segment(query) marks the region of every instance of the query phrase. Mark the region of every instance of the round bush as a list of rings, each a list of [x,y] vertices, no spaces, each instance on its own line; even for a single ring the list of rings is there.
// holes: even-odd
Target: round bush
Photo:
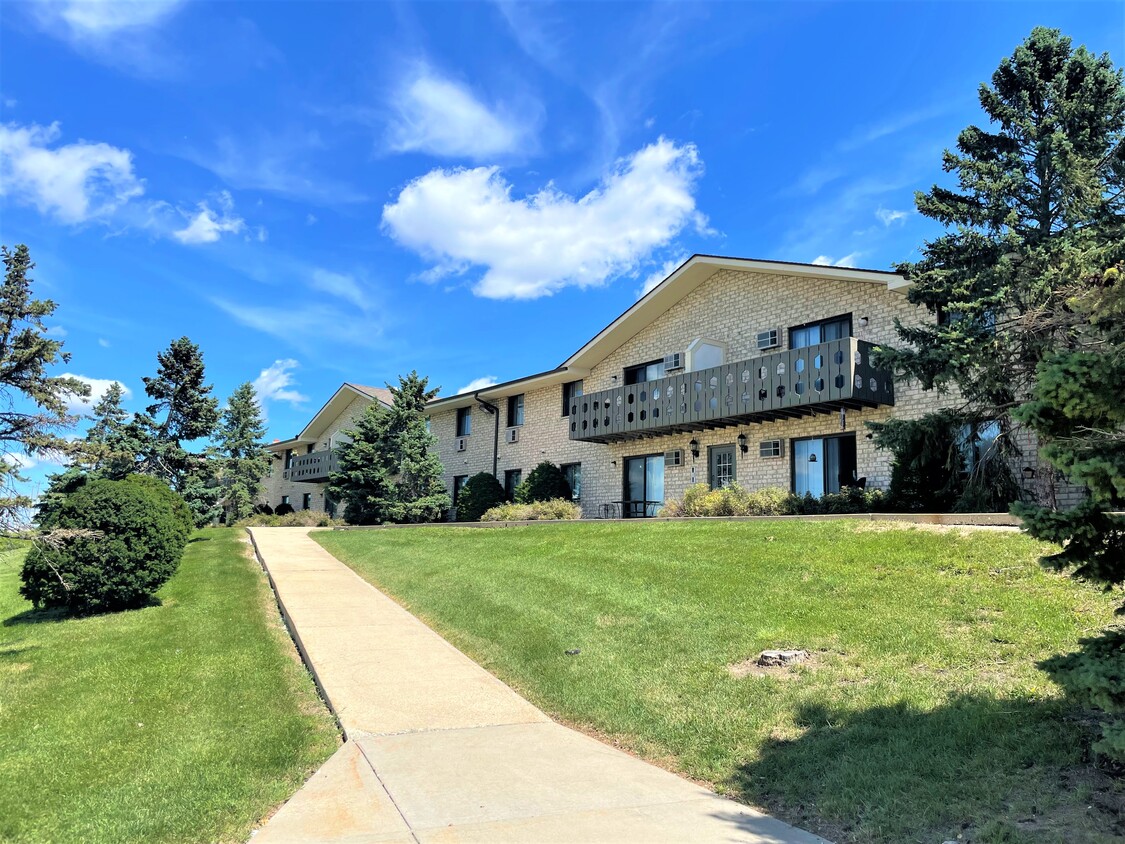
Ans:
[[[155,496],[166,502],[177,519],[183,523],[188,537],[195,531],[194,517],[187,502],[164,482],[153,476],[133,474],[126,477],[125,481],[139,486],[149,491]]]
[[[487,472],[482,472],[469,478],[459,493],[456,508],[456,519],[461,522],[478,521],[486,511],[506,501],[505,491],[497,479]]]
[[[176,512],[170,489],[166,494],[147,482],[133,477],[118,481],[96,478],[72,493],[58,506],[52,521],[52,529],[98,531],[99,537],[72,536],[55,546],[41,541],[28,555],[23,566],[21,593],[38,608],[65,607],[75,613],[91,613],[142,606],[151,601],[156,590],[174,574],[190,532],[182,515]]]
[[[295,512],[291,504],[284,502],[277,507],[273,512],[273,515],[282,516],[291,514]]]
[[[517,503],[526,504],[543,501],[551,501],[561,499],[569,501],[572,497],[572,491],[560,468],[549,461],[544,461],[534,468],[526,480],[520,484],[515,493],[515,499]]]

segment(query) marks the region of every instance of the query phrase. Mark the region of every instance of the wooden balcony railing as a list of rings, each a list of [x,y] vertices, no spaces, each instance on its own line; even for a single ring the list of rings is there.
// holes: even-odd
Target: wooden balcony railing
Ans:
[[[329,474],[336,471],[338,467],[336,453],[331,450],[323,450],[300,455],[293,456],[290,468],[285,471],[284,480],[302,483],[320,483],[327,482]]]
[[[604,443],[831,412],[844,408],[859,408],[895,404],[892,372],[871,365],[872,344],[850,337],[808,347],[784,351],[688,373],[669,374],[663,378],[591,393],[573,399],[570,410],[570,440]]]

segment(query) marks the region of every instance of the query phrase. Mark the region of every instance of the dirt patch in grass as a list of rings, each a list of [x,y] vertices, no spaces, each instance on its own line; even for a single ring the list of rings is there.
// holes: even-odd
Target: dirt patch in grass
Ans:
[[[804,674],[817,670],[820,662],[820,654],[811,651],[803,660],[790,662],[786,664],[774,665],[762,664],[760,655],[751,657],[741,661],[727,665],[727,671],[733,678],[740,679],[748,677],[762,678],[769,677],[786,680],[799,678]]]

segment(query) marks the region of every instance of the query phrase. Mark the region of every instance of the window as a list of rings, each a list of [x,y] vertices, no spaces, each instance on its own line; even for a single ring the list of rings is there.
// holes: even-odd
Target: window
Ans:
[[[468,479],[468,475],[460,475],[453,478],[452,506],[456,507],[460,494]]]
[[[285,449],[284,466],[286,470],[287,470],[292,468],[293,456],[293,449]]]
[[[782,456],[782,440],[778,439],[760,442],[760,458],[778,458]]]
[[[507,398],[507,427],[513,427],[522,426],[524,423],[524,393]]]
[[[583,380],[570,382],[562,384],[562,416],[566,417],[570,415],[571,406],[575,398],[583,396]]]
[[[522,469],[512,469],[505,471],[504,487],[506,495],[509,500],[514,500],[514,495],[516,489],[522,481]]]
[[[471,435],[471,408],[460,408],[457,410],[456,429],[456,437],[462,437]]]
[[[627,518],[655,517],[664,503],[664,454],[660,454],[631,457],[624,459],[623,516]]]
[[[306,448],[306,454],[310,454],[314,452],[315,444],[309,444]]]
[[[719,366],[725,362],[726,350],[726,344],[718,341],[702,338],[693,341],[688,348],[688,370],[694,372]]]
[[[572,463],[570,464],[564,464],[560,467],[565,478],[571,490],[571,498],[575,501],[580,501],[581,497],[581,486],[582,482],[581,467],[581,463]]]
[[[789,349],[801,348],[851,336],[852,326],[852,314],[848,314],[807,324],[789,329]]]
[[[626,385],[635,384],[662,378],[665,374],[665,368],[663,359],[626,368],[624,372]]]
[[[432,420],[430,416],[425,416],[425,429],[428,434],[432,434]]]
[[[856,441],[854,433],[830,437],[794,439],[790,444],[793,463],[793,492],[798,495],[810,494],[816,499],[827,493],[839,493],[843,487],[857,485],[857,464]]]
[[[290,498],[288,495],[284,495],[281,500],[281,504],[284,505],[288,505],[290,502]]]
[[[984,460],[989,458],[996,449],[996,442],[1001,432],[999,422],[995,420],[988,420],[980,422],[963,424],[959,432],[958,443],[964,462],[965,470],[971,474]]]
[[[312,494],[310,493],[304,493],[303,498],[303,504],[302,508],[305,510],[311,510]]]

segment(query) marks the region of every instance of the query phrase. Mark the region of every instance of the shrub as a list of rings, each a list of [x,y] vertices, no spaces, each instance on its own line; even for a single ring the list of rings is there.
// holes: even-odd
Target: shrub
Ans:
[[[1052,656],[1038,664],[1074,699],[1083,705],[1097,708],[1108,714],[1101,727],[1102,738],[1093,744],[1093,749],[1118,763],[1125,764],[1125,629],[1112,629],[1098,636],[1081,640],[1079,651]]]
[[[274,510],[274,515],[281,516],[290,515],[294,513],[295,511],[291,504],[284,502]]]
[[[124,480],[144,488],[149,491],[155,496],[165,501],[178,519],[184,526],[189,537],[196,527],[193,514],[186,501],[163,481],[155,477],[147,475],[130,475]]]
[[[463,522],[480,520],[484,513],[490,509],[505,502],[506,498],[504,488],[494,476],[486,472],[481,472],[469,478],[459,493],[456,508],[456,519]]]
[[[269,516],[274,514],[273,508],[267,503],[260,503],[255,506],[254,511],[254,515],[264,515]]]
[[[141,606],[150,601],[156,590],[174,574],[190,532],[182,515],[177,513],[171,498],[146,481],[132,477],[122,480],[94,479],[69,495],[57,506],[52,519],[52,529],[98,532],[94,535],[73,535],[55,542],[39,542],[28,555],[23,566],[21,593],[38,608],[65,607],[76,613],[99,612]]]
[[[852,487],[838,493],[828,494],[818,499],[809,494],[798,496],[775,486],[749,492],[736,483],[714,491],[705,484],[696,484],[686,491],[681,501],[670,500],[660,512],[661,517],[707,517],[836,514],[871,512],[885,507],[886,495],[880,490],[865,491]]]
[[[277,515],[272,513],[268,514],[255,514],[235,522],[235,527],[327,527],[347,524],[343,519],[334,518],[324,511],[310,510],[301,510],[287,514]]]
[[[493,507],[483,514],[480,520],[488,522],[505,521],[564,520],[576,520],[581,518],[581,506],[567,499],[558,498],[552,500],[527,503],[506,503]]]
[[[515,501],[522,504],[550,501],[560,499],[568,501],[572,499],[572,491],[560,468],[549,461],[543,461],[532,470],[528,477],[517,488],[514,495]]]

